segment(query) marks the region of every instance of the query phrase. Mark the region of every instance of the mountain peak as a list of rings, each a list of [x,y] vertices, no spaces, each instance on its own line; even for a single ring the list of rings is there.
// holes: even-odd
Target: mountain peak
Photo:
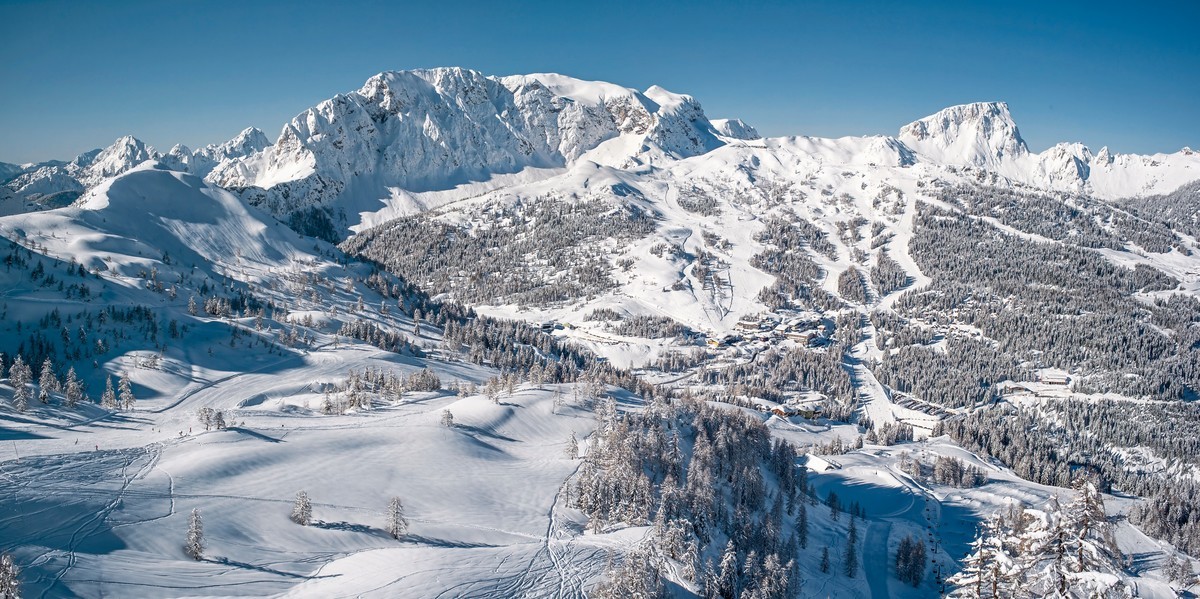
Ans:
[[[942,162],[983,166],[994,166],[1005,159],[1028,154],[1028,149],[1005,102],[978,102],[948,107],[932,115],[913,122],[900,128],[899,139],[911,147]]]
[[[754,127],[737,118],[729,119],[714,119],[710,120],[714,130],[722,136],[735,139],[746,140],[760,139],[762,137]]]
[[[654,87],[642,92],[608,83],[580,80],[553,73],[496,77],[460,67],[381,72],[369,78],[359,90],[335,96],[301,113],[286,125],[275,144],[259,153],[228,161],[214,168],[208,180],[223,186],[245,189],[253,202],[281,216],[314,206],[324,207],[340,199],[350,215],[367,211],[398,187],[410,192],[442,190],[532,168],[564,168],[613,138],[627,138],[591,158],[602,161],[645,163],[663,157],[678,158],[702,154],[724,144],[693,97]]]
[[[119,138],[112,144],[98,153],[78,179],[87,187],[93,186],[105,179],[125,172],[147,160],[157,160],[160,156],[157,151],[132,135],[126,135]]]

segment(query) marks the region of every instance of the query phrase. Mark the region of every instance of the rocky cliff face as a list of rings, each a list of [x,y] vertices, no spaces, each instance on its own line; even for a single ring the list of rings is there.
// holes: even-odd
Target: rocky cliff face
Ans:
[[[304,112],[285,125],[276,143],[263,151],[219,165],[208,177],[216,184],[241,191],[249,199],[281,217],[314,207],[329,208],[341,199],[350,205],[364,198],[387,196],[387,188],[421,191],[444,189],[526,169],[565,167],[612,138],[628,137],[634,153],[647,152],[674,159],[698,155],[723,144],[696,100],[655,87],[644,93],[610,84],[581,81],[557,75],[531,75],[496,78],[460,67],[383,73],[370,78],[359,91],[336,96]]]

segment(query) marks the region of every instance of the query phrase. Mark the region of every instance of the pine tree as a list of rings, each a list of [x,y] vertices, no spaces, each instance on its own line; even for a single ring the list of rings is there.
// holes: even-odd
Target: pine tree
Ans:
[[[566,457],[573,460],[578,457],[578,442],[574,432],[572,431],[566,445],[565,452]]]
[[[819,566],[821,573],[828,573],[830,570],[830,566],[829,547],[825,545],[822,549],[821,559]]]
[[[452,427],[454,423],[454,418],[452,413],[448,410],[443,410],[441,414],[440,423],[443,426],[448,427]]]
[[[20,354],[18,354],[15,359],[10,369],[10,383],[14,388],[14,393],[12,402],[14,409],[20,412],[24,412],[27,408],[30,397],[28,386],[32,379],[32,373],[30,367],[25,363]]]
[[[597,599],[624,599],[628,598],[649,599],[658,599],[666,596],[661,572],[657,561],[652,553],[639,547],[626,556],[620,568],[609,567],[605,581],[596,586],[589,595]]]
[[[856,543],[857,545],[857,527],[854,519],[851,518],[848,534],[848,540],[844,563],[844,572],[846,576],[852,577],[856,576],[858,568],[858,561]]]
[[[981,526],[975,538],[970,545],[971,551],[964,559],[962,569],[947,580],[947,584],[952,588],[951,597],[980,599],[995,596],[991,594],[985,595],[985,584],[987,580],[993,558],[992,551],[994,540],[1000,533],[997,525],[998,517],[994,516]]]
[[[60,392],[60,385],[53,371],[53,364],[48,356],[42,364],[39,380],[39,392],[38,397],[40,402],[44,404],[48,404],[52,393]]]
[[[196,317],[198,311],[194,295],[189,297],[187,309],[189,314]]]
[[[308,526],[311,521],[311,503],[305,491],[299,491],[296,496],[290,518],[294,522],[303,526]]]
[[[117,398],[114,390],[111,375],[106,376],[106,387],[101,398],[101,405],[108,409],[117,409]]]
[[[131,389],[131,384],[126,373],[123,372],[119,380],[119,396],[122,409],[127,410],[133,410],[135,399]]]
[[[737,552],[732,540],[726,544],[718,569],[715,593],[717,597],[736,597],[739,591],[738,585],[739,569],[738,565]]]
[[[809,530],[809,526],[806,503],[801,497],[797,507],[798,511],[796,530],[798,536],[799,546],[802,548],[807,548]]]
[[[185,551],[188,556],[198,561],[202,559],[204,549],[203,528],[200,510],[194,507],[189,518],[189,526],[186,539]]]
[[[69,368],[65,384],[65,392],[66,406],[73,409],[83,398],[84,393],[82,384],[77,375],[73,366]]]
[[[1066,507],[1065,526],[1073,532],[1068,538],[1068,548],[1072,554],[1071,568],[1077,573],[1086,571],[1113,572],[1121,556],[1104,510],[1103,500],[1094,483],[1083,478],[1077,478],[1072,485],[1076,493],[1076,498]]]
[[[395,496],[390,499],[387,514],[387,531],[394,539],[398,539],[406,534],[408,529],[408,521],[404,514],[404,508],[400,497]]]
[[[926,548],[924,542],[907,535],[898,546],[896,556],[896,564],[897,578],[915,587],[919,586],[924,576],[926,556]]]
[[[5,553],[0,555],[0,599],[20,599],[19,570],[15,564],[11,555]]]

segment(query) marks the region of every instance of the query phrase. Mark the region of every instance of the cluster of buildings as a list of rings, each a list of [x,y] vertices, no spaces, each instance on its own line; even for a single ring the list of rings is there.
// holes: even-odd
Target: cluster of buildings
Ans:
[[[736,333],[720,339],[710,338],[707,343],[713,347],[728,345],[745,340],[766,342],[788,340],[804,346],[820,346],[828,340],[828,328],[816,314],[783,318],[773,315],[754,317],[744,317],[735,324]]]

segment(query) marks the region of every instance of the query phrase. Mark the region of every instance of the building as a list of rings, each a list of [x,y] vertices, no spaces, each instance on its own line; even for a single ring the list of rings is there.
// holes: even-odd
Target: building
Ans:
[[[1064,372],[1055,370],[1046,370],[1041,372],[1039,376],[1040,380],[1043,384],[1063,386],[1067,386],[1070,382],[1070,378],[1068,374]]]
[[[735,328],[742,333],[757,332],[759,329],[759,322],[747,319],[743,319],[738,321],[735,325]]]
[[[802,344],[807,345],[815,335],[815,331],[809,330],[805,331],[789,331],[786,335],[787,339]]]

